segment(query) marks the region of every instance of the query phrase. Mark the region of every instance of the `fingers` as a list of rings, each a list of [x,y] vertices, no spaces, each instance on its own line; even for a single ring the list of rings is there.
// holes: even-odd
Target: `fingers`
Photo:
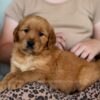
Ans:
[[[72,53],[73,51],[73,53],[77,51],[80,47],[80,46],[79,42],[78,44],[74,46],[71,50]]]
[[[82,52],[82,54],[80,56],[80,58],[85,59],[89,62],[93,60],[94,56],[93,54],[86,51]]]
[[[80,55],[80,57],[84,59],[88,58],[89,54],[89,53],[85,51],[81,53],[83,54]]]
[[[84,56],[88,56],[87,55],[85,52],[85,48],[82,46],[80,45],[82,44],[78,44],[74,46],[71,50],[71,52],[72,52],[77,56],[81,56],[82,55],[82,58]],[[83,53],[83,55],[82,54]]]
[[[63,46],[59,43],[57,41],[56,45],[59,49],[64,50]]]
[[[90,54],[86,60],[90,62],[91,61],[93,60],[94,56],[95,55]]]
[[[88,61],[92,61],[94,57],[94,56],[86,47],[81,45],[82,44],[78,44],[72,48],[71,51],[72,52],[77,56],[78,56],[83,59],[86,59]]]
[[[57,45],[63,47],[61,48],[65,48],[65,40],[61,37],[57,37],[56,42],[57,40],[56,44],[57,42]]]
[[[56,36],[56,46],[62,50],[64,50],[66,46],[64,38],[62,37],[62,33],[57,33]]]
[[[80,56],[82,53],[83,51],[84,53],[84,49],[83,46],[82,48],[79,44],[77,45],[73,48],[72,48],[71,52],[73,52],[76,56]]]

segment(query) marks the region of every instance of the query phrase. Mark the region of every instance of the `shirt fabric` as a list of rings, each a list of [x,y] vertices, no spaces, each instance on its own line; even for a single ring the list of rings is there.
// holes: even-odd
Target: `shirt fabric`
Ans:
[[[17,21],[20,21],[24,17],[30,14],[38,15],[43,17],[47,19],[52,26],[53,26],[56,33],[59,32],[62,34],[64,34],[63,37],[65,40],[66,44],[66,48],[70,48],[79,42],[84,40],[87,39],[91,38],[93,34],[93,25],[99,22],[100,20],[100,0],[66,0],[65,2],[57,4],[50,3],[45,0],[13,0],[12,4],[9,6],[6,12],[6,15]]]

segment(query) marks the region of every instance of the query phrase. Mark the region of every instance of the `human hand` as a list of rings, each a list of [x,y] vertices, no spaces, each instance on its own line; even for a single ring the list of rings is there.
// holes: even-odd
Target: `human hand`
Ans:
[[[56,46],[62,50],[65,50],[66,44],[65,46],[65,41],[63,33],[62,33],[58,32],[60,33],[56,33]]]
[[[90,40],[83,41],[74,46],[71,50],[71,53],[72,51],[75,55],[87,60],[88,61],[92,61],[96,55],[100,53],[100,41],[95,39],[88,39]]]

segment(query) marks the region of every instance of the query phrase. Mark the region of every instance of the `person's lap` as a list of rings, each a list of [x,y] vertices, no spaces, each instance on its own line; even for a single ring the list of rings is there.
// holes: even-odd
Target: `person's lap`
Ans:
[[[85,90],[81,92],[79,92],[69,95],[66,94],[57,90],[55,90],[48,86],[47,85],[36,82],[29,83],[25,85],[25,86],[20,89],[13,90],[9,90],[7,89],[0,93],[0,100],[34,100],[32,99],[37,100],[51,100],[49,99],[54,100],[99,100],[100,96],[100,80],[96,82]],[[0,77],[1,79],[8,73],[10,68],[9,66],[4,64],[0,64]]]
[[[48,86],[44,84],[36,82],[29,83],[24,86],[20,89],[12,90],[8,90],[8,89],[2,92],[1,91],[0,97],[1,99],[0,100],[100,100],[100,80],[96,82],[94,82],[96,83],[92,85],[86,89],[84,91],[75,93],[70,95],[68,95],[64,93],[59,91],[60,90],[55,90]]]
[[[83,91],[81,92],[79,92],[69,95],[66,94],[57,90],[55,90],[48,86],[47,85],[36,82],[29,83],[24,86],[20,89],[13,90],[9,90],[7,89],[0,93],[0,100],[100,100],[100,80],[96,82],[92,85]],[[4,64],[0,64],[0,75],[1,79],[9,72],[10,68],[9,66]]]

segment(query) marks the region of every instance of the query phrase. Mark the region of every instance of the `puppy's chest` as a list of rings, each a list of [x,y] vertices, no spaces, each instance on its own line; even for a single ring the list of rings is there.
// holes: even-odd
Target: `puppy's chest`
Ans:
[[[48,64],[50,59],[48,58],[39,58],[29,57],[24,59],[22,58],[16,57],[12,59],[12,64],[18,68],[22,71],[26,71],[31,70],[37,69],[35,68],[41,69]]]

